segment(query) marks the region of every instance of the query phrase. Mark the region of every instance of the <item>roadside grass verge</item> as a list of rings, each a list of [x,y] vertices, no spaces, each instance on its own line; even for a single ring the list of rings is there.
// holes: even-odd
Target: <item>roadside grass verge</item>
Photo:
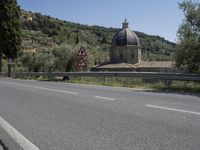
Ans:
[[[144,90],[151,90],[155,91],[172,92],[189,93],[193,93],[200,94],[200,82],[186,81],[164,81],[153,79],[132,78],[130,77],[126,78],[122,77],[121,78],[113,77],[70,77],[70,79],[68,80],[63,80],[63,78],[61,77],[49,78],[41,76],[40,77],[28,78],[25,79],[32,79],[42,81],[61,82],[71,83],[86,84],[98,85],[109,86],[119,87],[138,88]]]

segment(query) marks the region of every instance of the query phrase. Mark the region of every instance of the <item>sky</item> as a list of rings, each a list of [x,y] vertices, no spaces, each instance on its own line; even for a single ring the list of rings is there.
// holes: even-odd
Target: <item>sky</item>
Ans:
[[[177,31],[184,18],[183,13],[178,7],[178,3],[183,0],[17,0],[22,9],[27,10],[34,12],[40,12],[40,13],[64,20],[82,24],[93,25],[97,25],[107,27],[122,28],[122,23],[126,17],[129,23],[129,27],[133,30],[143,32],[147,34],[154,35],[158,35],[170,41],[175,42],[177,41]]]

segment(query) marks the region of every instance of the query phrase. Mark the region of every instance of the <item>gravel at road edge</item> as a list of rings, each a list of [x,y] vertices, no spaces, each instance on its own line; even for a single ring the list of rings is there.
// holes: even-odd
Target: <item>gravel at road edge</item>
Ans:
[[[8,150],[5,146],[3,142],[0,140],[0,150]]]

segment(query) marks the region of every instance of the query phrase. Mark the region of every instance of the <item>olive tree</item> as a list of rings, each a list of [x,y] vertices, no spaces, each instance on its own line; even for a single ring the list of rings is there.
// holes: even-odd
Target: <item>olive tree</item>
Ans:
[[[176,54],[176,66],[182,71],[190,73],[199,73],[200,71],[200,4],[197,2],[195,2],[190,0],[186,0],[179,4],[180,9],[183,11],[185,18],[178,31],[178,46]]]

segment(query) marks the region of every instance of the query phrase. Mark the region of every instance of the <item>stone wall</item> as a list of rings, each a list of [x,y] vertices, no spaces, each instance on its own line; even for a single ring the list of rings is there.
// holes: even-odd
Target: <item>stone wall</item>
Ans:
[[[134,64],[140,62],[141,60],[141,49],[140,51],[139,46],[113,46],[111,49],[111,62],[122,62]]]

